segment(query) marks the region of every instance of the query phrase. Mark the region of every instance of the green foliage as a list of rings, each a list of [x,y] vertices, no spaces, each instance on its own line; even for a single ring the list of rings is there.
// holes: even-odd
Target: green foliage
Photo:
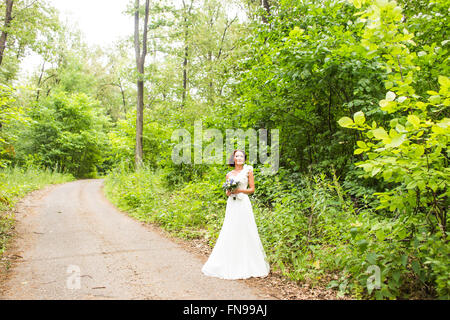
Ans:
[[[170,125],[164,125],[156,119],[152,119],[154,115],[148,110],[144,110],[144,118],[148,119],[144,124],[143,140],[144,160],[145,164],[154,169],[159,166],[163,167],[171,164],[171,137],[172,129]],[[103,157],[109,164],[112,167],[122,162],[134,163],[134,150],[136,135],[135,127],[136,125],[136,110],[132,110],[127,114],[127,118],[116,122],[111,126],[111,130],[107,133],[111,146],[111,151]]]
[[[13,88],[0,84],[0,168],[5,167],[12,159],[15,153],[13,144],[17,139],[16,135],[9,131],[9,128],[13,125],[27,125],[27,119],[24,115],[22,108],[18,107],[15,101]]]
[[[280,148],[284,151],[280,164],[306,172],[310,167],[319,171],[332,165],[342,173],[351,156],[351,143],[358,138],[336,126],[336,120],[347,112],[363,106],[365,110],[370,111],[375,107],[377,99],[383,89],[380,84],[383,74],[377,63],[367,60],[361,53],[357,45],[362,32],[362,24],[356,22],[355,9],[346,1],[280,1],[276,14],[270,18],[270,24],[255,24],[245,41],[248,54],[239,63],[239,71],[233,94],[220,116],[232,118],[230,126],[276,128],[280,128]]]
[[[381,56],[381,62],[388,73],[385,83],[387,91],[385,99],[379,102],[380,110],[388,115],[388,127],[375,122],[367,123],[363,112],[354,113],[353,119],[345,116],[338,121],[341,126],[356,129],[362,132],[365,139],[358,141],[354,154],[365,154],[366,158],[355,165],[364,169],[366,177],[374,177],[392,184],[386,191],[375,193],[381,202],[377,209],[387,209],[401,216],[405,224],[414,221],[409,231],[402,231],[399,241],[403,241],[407,236],[417,254],[412,263],[413,272],[418,279],[424,283],[435,281],[438,295],[445,298],[449,296],[448,285],[449,277],[442,257],[449,251],[447,210],[448,208],[450,172],[448,168],[448,148],[450,133],[448,113],[446,110],[450,104],[450,96],[449,92],[450,80],[445,75],[438,75],[438,91],[429,90],[425,93],[419,94],[415,88],[420,82],[417,73],[421,68],[416,64],[418,55],[409,49],[415,46],[414,37],[402,23],[402,10],[395,2],[379,1],[366,7],[360,18],[366,25],[361,43],[366,49],[367,59],[375,59]],[[380,291],[381,297],[393,295],[397,297],[399,286],[393,282],[389,292]],[[420,227],[422,221],[428,221],[428,227]],[[380,231],[378,236],[384,241],[384,233]],[[400,279],[401,274],[396,273],[394,280]],[[357,6],[361,6],[361,1],[355,1]],[[404,258],[404,265],[408,259]]]
[[[31,158],[35,160],[35,164],[48,168],[54,168],[61,172],[68,172],[77,177],[95,177],[103,161],[102,155],[107,153],[109,146],[109,142],[104,132],[108,125],[108,120],[98,112],[98,106],[96,102],[84,94],[69,94],[62,92],[58,92],[51,95],[33,108],[29,114],[33,121],[27,130],[22,130],[20,137],[21,143],[17,148],[17,161],[22,164]]]
[[[374,122],[367,124],[363,112],[356,112],[353,120],[347,117],[341,118],[338,123],[343,127],[354,128],[363,132],[366,140],[357,142],[358,148],[353,152],[357,154],[366,153],[367,160],[359,162],[357,166],[362,167],[369,176],[381,178],[395,184],[389,191],[377,193],[381,203],[378,209],[387,208],[391,211],[398,211],[409,214],[420,211],[427,215],[432,214],[436,220],[433,222],[441,229],[444,239],[447,228],[448,188],[450,177],[448,166],[448,147],[450,135],[450,120],[446,115],[445,109],[450,105],[450,95],[449,91],[450,81],[447,77],[439,75],[439,92],[428,91],[426,96],[419,96],[414,89],[414,71],[418,69],[414,62],[415,54],[410,52],[408,45],[414,45],[413,36],[399,23],[402,18],[401,9],[393,2],[379,2],[368,8],[360,18],[369,21],[363,36],[362,43],[367,49],[367,57],[373,57],[382,55],[384,59],[384,66],[389,72],[386,82],[387,91],[385,99],[379,101],[380,109],[389,114],[389,129]]]
[[[60,26],[56,11],[52,6],[47,3],[40,1],[14,0],[12,11],[12,18],[9,28],[4,28],[4,17],[6,0],[0,3],[1,20],[1,29],[7,33],[7,41],[2,63],[0,67],[0,82],[6,84],[17,78],[19,72],[22,59],[32,51],[39,54],[49,51],[54,36]]]

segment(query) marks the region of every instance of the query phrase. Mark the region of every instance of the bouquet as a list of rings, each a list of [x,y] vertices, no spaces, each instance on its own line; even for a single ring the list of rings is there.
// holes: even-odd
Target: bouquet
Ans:
[[[226,191],[234,191],[238,186],[238,182],[231,178],[232,179],[227,179],[225,183],[223,184],[222,188]],[[236,200],[236,195],[233,195],[233,200]]]

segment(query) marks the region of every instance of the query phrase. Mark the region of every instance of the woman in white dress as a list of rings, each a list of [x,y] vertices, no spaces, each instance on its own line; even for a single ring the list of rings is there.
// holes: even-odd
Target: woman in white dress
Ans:
[[[224,221],[218,238],[214,248],[208,260],[203,267],[202,271],[205,275],[225,279],[244,279],[252,277],[266,277],[269,273],[270,269],[258,232],[254,217],[251,203],[248,195],[255,191],[253,171],[252,166],[245,164],[246,156],[244,151],[239,150],[235,150],[230,160],[230,166],[235,167],[234,170],[229,172],[226,177],[228,179],[232,178],[238,181],[238,188],[232,192],[227,191],[228,197]]]

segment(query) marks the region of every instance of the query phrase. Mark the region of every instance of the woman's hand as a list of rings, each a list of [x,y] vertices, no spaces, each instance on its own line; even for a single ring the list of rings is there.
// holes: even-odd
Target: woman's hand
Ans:
[[[242,192],[240,189],[236,189],[232,191],[231,194],[236,194]]]
[[[227,196],[230,196],[231,195],[231,191],[229,190],[226,191]]]

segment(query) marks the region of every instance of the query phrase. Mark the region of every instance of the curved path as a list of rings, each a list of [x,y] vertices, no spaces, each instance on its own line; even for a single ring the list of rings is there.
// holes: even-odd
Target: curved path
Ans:
[[[204,261],[148,227],[117,210],[104,196],[102,190],[103,180],[80,180],[74,182],[48,187],[29,196],[19,203],[16,210],[16,235],[11,249],[17,258],[2,285],[0,291],[0,299],[268,299],[273,299],[238,281],[223,280],[204,276],[200,271]]]

